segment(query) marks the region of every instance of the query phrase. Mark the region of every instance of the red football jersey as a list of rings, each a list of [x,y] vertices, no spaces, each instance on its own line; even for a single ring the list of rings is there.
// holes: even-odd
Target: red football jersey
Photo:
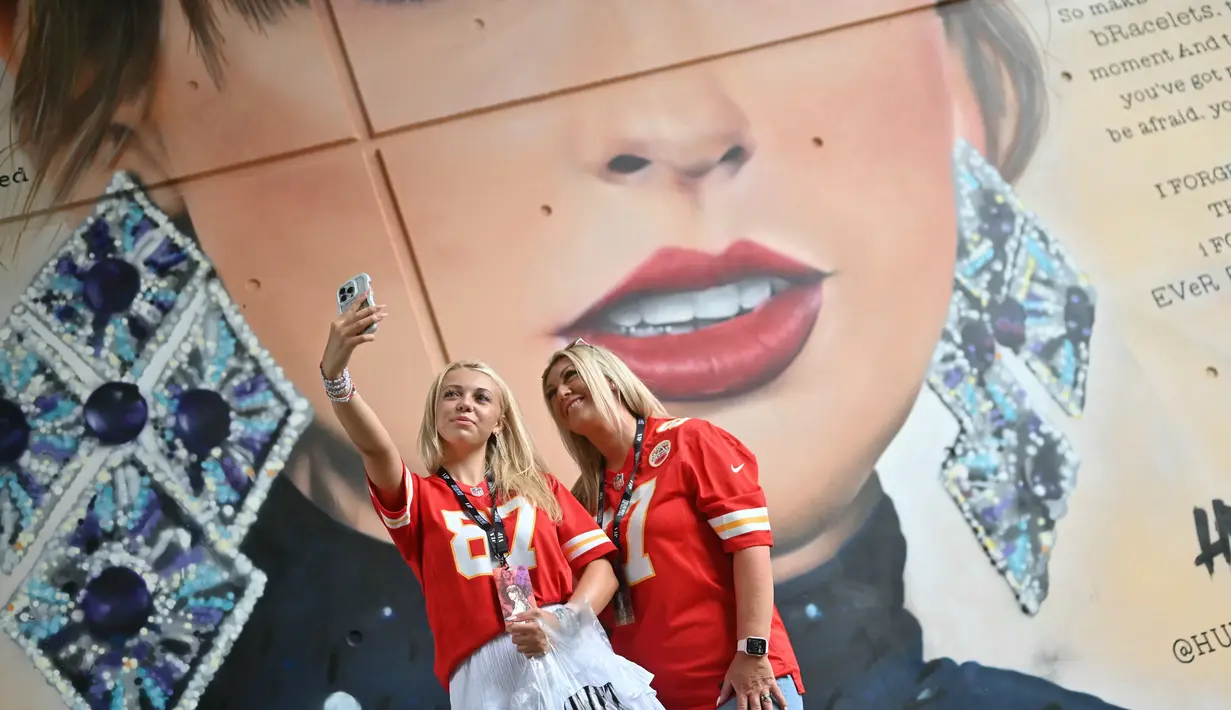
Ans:
[[[610,605],[604,615],[615,651],[654,674],[653,684],[663,705],[674,710],[713,708],[722,682],[737,651],[736,610],[732,553],[749,547],[773,545],[764,493],[759,484],[756,458],[733,436],[703,419],[648,419],[631,507],[621,522],[621,556],[631,592],[635,623],[613,627]],[[774,609],[768,652],[776,677],[792,676],[800,693],[804,692],[798,665],[781,619]],[[607,472],[604,491],[608,531],[634,462],[632,450],[620,470]]]
[[[403,466],[404,480],[397,499],[405,502],[394,510],[384,507],[369,480],[371,500],[395,544],[422,584],[435,649],[435,673],[447,690],[452,672],[482,645],[503,632],[505,624],[496,591],[486,533],[468,517],[451,489],[439,476],[418,477]],[[509,543],[508,565],[528,567],[538,605],[567,602],[573,591],[574,575],[580,575],[586,564],[616,551],[613,545],[582,505],[552,476],[545,473],[563,512],[558,524],[519,496],[498,505]],[[467,485],[458,483],[474,507],[490,521],[490,500],[485,484],[476,496]]]

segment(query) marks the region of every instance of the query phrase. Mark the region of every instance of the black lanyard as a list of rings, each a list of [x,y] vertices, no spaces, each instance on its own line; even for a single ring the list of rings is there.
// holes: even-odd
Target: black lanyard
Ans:
[[[612,541],[618,552],[622,552],[620,540],[620,524],[630,507],[641,456],[646,422],[645,418],[638,418],[633,453],[633,465],[628,477],[621,500],[614,514],[613,522]],[[598,510],[596,521],[600,529],[604,529],[605,507],[605,483],[600,488],[598,499]],[[614,564],[621,587],[624,583],[623,563]]]
[[[496,505],[495,494],[495,484],[492,472],[488,471],[485,476],[490,496],[492,521],[488,522],[479,512],[469,500],[453,478],[442,465],[438,470],[438,475],[450,486],[463,509],[473,522],[477,525],[486,533],[492,558],[503,566],[507,566],[506,558],[509,551],[505,528]]]

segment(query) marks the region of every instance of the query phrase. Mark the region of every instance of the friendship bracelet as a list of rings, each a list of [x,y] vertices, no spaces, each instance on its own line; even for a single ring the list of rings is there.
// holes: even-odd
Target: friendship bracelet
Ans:
[[[356,387],[352,384],[347,392],[342,395],[336,395],[327,390],[326,392],[327,396],[331,401],[339,403],[347,403],[358,393]]]
[[[322,365],[321,371],[322,380],[326,394],[331,401],[343,403],[349,402],[357,391],[350,376],[348,369],[344,368],[340,376],[336,378],[330,378],[325,375]]]
[[[335,386],[326,386],[325,391],[334,396],[341,396],[347,393],[353,386],[353,382],[348,379],[339,385]]]
[[[334,381],[325,381],[324,386],[327,391],[332,391],[336,393],[344,392],[349,387],[352,382],[348,374],[341,379]]]
[[[344,368],[341,374],[336,378],[330,378],[325,375],[322,363],[319,367],[322,379],[326,386],[341,386],[345,381],[349,379],[349,373],[348,368]]]

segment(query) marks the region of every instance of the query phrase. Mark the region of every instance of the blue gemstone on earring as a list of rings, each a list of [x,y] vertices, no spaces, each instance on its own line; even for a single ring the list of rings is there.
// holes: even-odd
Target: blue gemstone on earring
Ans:
[[[0,399],[0,464],[11,464],[17,462],[28,447],[31,434],[31,427],[20,407],[15,402],[5,399]]]
[[[108,315],[126,312],[140,291],[141,279],[139,272],[133,265],[120,259],[108,258],[96,263],[88,270],[82,279],[85,301],[94,312],[101,315]]]
[[[1008,298],[991,304],[989,308],[989,313],[996,341],[1015,352],[1021,348],[1026,342],[1026,321],[1027,315],[1024,306],[1015,299]]]
[[[222,445],[230,436],[231,414],[231,407],[218,392],[205,389],[191,389],[180,394],[177,401],[174,428],[175,433],[189,452],[199,457],[209,456],[214,449]]]
[[[102,385],[91,393],[85,404],[84,410],[87,429],[104,444],[117,445],[130,442],[138,436],[147,422],[149,414],[148,405],[135,384],[118,382],[111,382]]]
[[[88,582],[80,602],[86,626],[90,633],[100,640],[126,639],[137,635],[145,625],[153,609],[153,596],[142,576],[132,569],[112,566],[107,568]]]

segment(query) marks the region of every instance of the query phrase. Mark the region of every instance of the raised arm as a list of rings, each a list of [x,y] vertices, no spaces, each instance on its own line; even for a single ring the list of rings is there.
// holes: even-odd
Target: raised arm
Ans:
[[[402,460],[391,437],[373,410],[362,398],[351,381],[346,368],[354,351],[359,345],[374,341],[377,334],[364,332],[368,327],[385,318],[385,306],[362,307],[366,298],[357,298],[355,304],[331,323],[329,337],[321,362],[321,370],[327,392],[331,398],[333,412],[362,458],[369,478],[383,501],[395,499],[403,483],[403,467]]]

